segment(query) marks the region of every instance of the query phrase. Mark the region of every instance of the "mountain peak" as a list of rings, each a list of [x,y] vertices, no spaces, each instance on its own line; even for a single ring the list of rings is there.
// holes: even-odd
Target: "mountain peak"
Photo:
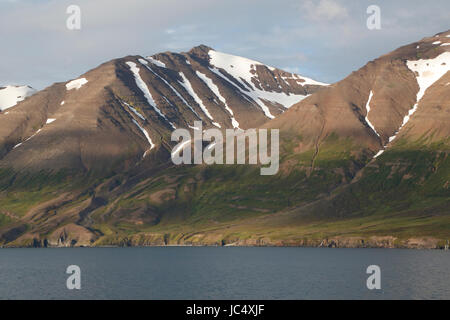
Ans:
[[[195,47],[191,49],[188,53],[190,55],[198,57],[202,59],[206,59],[207,60],[209,59],[208,56],[209,51],[213,50],[215,50],[210,47],[202,44],[200,45]]]
[[[193,128],[195,121],[201,120],[204,127],[254,129],[284,112],[290,107],[322,87],[307,82],[304,78],[274,69],[246,58],[220,53],[205,45],[194,47],[189,53],[177,53],[165,52],[146,57],[135,55],[109,61],[68,82],[54,85],[19,104],[7,115],[0,115],[0,167],[37,170],[46,169],[104,170],[121,170],[132,164],[137,165],[144,161],[151,167],[162,160],[166,161],[173,144],[168,138],[174,128]],[[117,164],[108,169],[111,158],[116,159]]]
[[[194,47],[188,52],[196,51],[200,51],[209,52],[210,50],[214,50],[214,49],[206,45],[202,44],[199,45]]]

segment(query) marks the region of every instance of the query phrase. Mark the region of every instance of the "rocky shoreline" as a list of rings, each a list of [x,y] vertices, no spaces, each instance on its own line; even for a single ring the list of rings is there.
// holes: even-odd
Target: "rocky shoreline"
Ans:
[[[422,237],[405,239],[401,239],[391,236],[373,236],[364,238],[360,237],[337,237],[321,239],[275,240],[267,238],[231,239],[217,239],[209,238],[204,234],[205,238],[170,240],[167,235],[155,234],[138,234],[128,238],[104,239],[100,238],[95,241],[83,239],[83,242],[76,239],[62,239],[54,240],[33,238],[20,243],[14,242],[0,246],[0,248],[79,248],[83,247],[87,248],[116,247],[298,247],[321,248],[374,248],[397,249],[409,249],[448,250],[448,244],[446,240],[429,237]]]

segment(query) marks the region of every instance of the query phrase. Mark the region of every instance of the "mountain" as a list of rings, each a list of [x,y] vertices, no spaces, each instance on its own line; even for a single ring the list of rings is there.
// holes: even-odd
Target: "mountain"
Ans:
[[[418,106],[428,89],[438,82],[449,71],[449,57],[448,38],[444,33],[403,47],[395,51],[370,62],[365,66],[342,81],[335,84],[294,107],[287,113],[267,125],[271,127],[286,130],[292,129],[305,135],[305,130],[315,127],[309,140],[321,143],[332,131],[341,136],[350,137],[359,141],[359,146],[376,153],[389,145],[406,125],[418,109]],[[439,138],[445,137],[449,131],[443,128],[439,132]],[[432,128],[432,122],[427,122],[423,124],[428,128]]]
[[[17,103],[34,94],[36,90],[28,86],[7,86],[5,87],[0,87],[0,112],[1,112],[16,105]]]
[[[266,125],[272,128],[279,128],[286,138],[301,153],[291,152],[285,157],[300,160],[295,166],[310,166],[310,178],[330,176],[330,172],[340,172],[344,182],[314,202],[288,210],[285,215],[276,217],[277,225],[305,225],[309,221],[326,221],[326,226],[314,228],[315,237],[322,232],[331,236],[324,243],[330,245],[347,245],[364,246],[364,241],[384,246],[431,247],[439,246],[437,239],[449,238],[450,166],[449,156],[450,146],[450,32],[447,31],[400,48],[373,61],[343,80],[293,106],[289,111]]]
[[[289,107],[326,85],[307,78],[267,66],[255,61],[215,51],[205,46],[200,46],[181,54],[168,52],[145,58],[141,56],[130,56],[108,62],[71,81],[52,85],[9,110],[8,115],[0,116],[0,167],[18,170],[72,170],[105,174],[123,170],[144,160],[155,163],[166,161],[174,144],[170,140],[171,131],[176,128],[194,129],[194,121],[202,121],[204,127],[231,128],[255,128],[285,111]]]
[[[0,213],[0,242],[9,246],[145,245],[166,244],[359,246],[390,247],[440,247],[450,236],[449,188],[450,174],[449,150],[450,90],[450,32],[447,31],[400,48],[369,63],[339,82],[328,86],[304,77],[288,73],[250,60],[221,53],[201,45],[186,53],[162,53],[150,57],[132,56],[110,61],[70,82],[53,85],[11,108],[8,115],[0,115]],[[169,159],[174,143],[169,140],[173,128],[191,128],[199,117],[208,128],[264,128],[280,130],[280,172],[274,176],[261,176],[258,166],[222,165],[173,166]]]

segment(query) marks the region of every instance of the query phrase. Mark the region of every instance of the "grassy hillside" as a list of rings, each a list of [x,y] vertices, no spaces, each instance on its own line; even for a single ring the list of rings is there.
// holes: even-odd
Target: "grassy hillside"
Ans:
[[[75,245],[151,245],[160,244],[325,245],[354,246],[410,246],[413,238],[432,238],[431,245],[422,239],[417,246],[440,246],[450,235],[449,191],[450,167],[447,141],[430,144],[419,141],[412,144],[402,140],[375,162],[365,155],[357,153],[357,149],[351,140],[332,134],[321,143],[319,151],[310,150],[300,153],[292,152],[302,137],[290,137],[283,145],[280,172],[275,176],[261,176],[258,166],[184,166],[145,171],[137,169],[131,172],[100,179],[93,174],[81,177],[69,173],[26,175],[5,171],[1,171],[0,214],[0,230],[3,244],[20,245],[42,245],[44,240],[53,245],[62,237],[75,239]],[[79,232],[90,235],[88,242],[81,242]],[[74,224],[82,228],[73,231]],[[369,163],[361,170],[365,160]]]

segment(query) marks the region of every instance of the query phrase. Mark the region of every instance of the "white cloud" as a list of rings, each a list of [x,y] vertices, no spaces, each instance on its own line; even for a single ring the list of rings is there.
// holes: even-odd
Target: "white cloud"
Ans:
[[[347,9],[334,0],[320,0],[319,2],[310,0],[307,1],[305,1],[301,7],[307,13],[307,17],[312,20],[319,21],[326,21],[339,20],[344,19],[349,17]]]

